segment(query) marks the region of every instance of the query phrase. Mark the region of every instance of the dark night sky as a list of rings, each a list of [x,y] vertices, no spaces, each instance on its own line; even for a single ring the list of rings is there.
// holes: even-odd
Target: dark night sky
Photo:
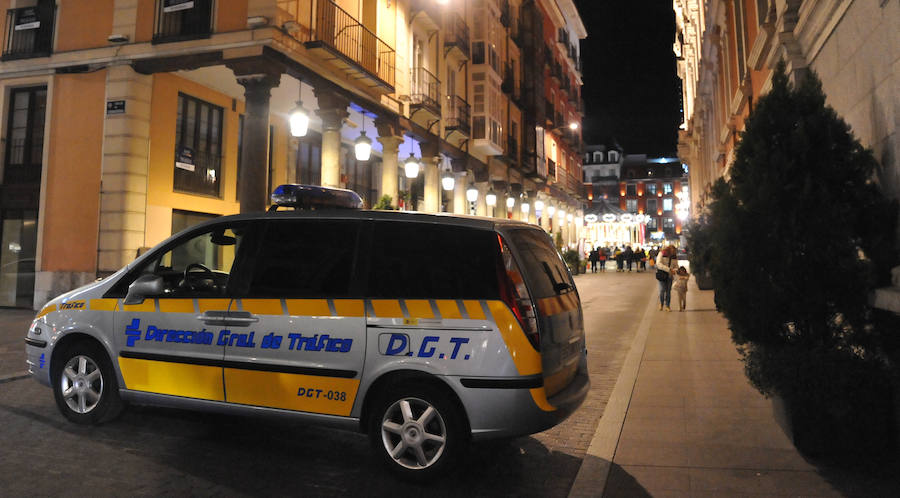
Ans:
[[[636,154],[645,153],[651,156],[675,156],[680,105],[680,91],[672,48],[674,35],[674,16],[671,0],[574,0],[588,33],[581,46],[584,79],[583,96],[586,107],[583,135],[586,144],[604,143],[614,139],[629,153]]]

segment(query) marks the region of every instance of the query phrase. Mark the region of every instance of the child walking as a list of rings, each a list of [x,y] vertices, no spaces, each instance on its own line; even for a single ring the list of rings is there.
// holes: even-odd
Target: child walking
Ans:
[[[687,283],[689,279],[689,274],[684,266],[680,266],[677,271],[673,285],[673,289],[677,291],[679,306],[679,311],[685,311],[686,305]]]

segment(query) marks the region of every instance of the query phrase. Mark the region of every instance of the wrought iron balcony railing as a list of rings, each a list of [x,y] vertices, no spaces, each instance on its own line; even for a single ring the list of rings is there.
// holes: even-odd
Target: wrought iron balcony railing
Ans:
[[[454,12],[445,16],[444,29],[445,36],[444,41],[445,52],[448,53],[455,48],[459,50],[467,60],[470,56],[470,42],[469,29],[463,18],[458,13]]]
[[[446,116],[445,127],[446,131],[457,131],[467,136],[471,136],[470,105],[463,99],[456,95],[447,97],[447,109],[449,114]]]
[[[6,41],[2,55],[2,60],[8,60],[49,56],[52,50],[52,43],[54,16],[54,7],[48,2],[41,2],[35,7],[24,7],[8,10],[6,20]]]
[[[439,98],[440,92],[440,82],[437,77],[426,69],[421,67],[417,68],[413,68],[411,73],[410,100],[411,104],[425,107],[440,114]]]
[[[395,84],[395,50],[359,21],[331,0],[277,0],[277,19],[281,25],[293,22],[296,29],[289,30],[294,38],[302,42],[310,49],[324,47],[336,54],[344,60],[392,88]]]

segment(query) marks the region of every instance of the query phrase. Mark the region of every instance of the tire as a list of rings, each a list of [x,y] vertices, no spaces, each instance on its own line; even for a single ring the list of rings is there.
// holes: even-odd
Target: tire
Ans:
[[[57,406],[60,411],[69,421],[85,425],[102,423],[114,419],[121,412],[123,404],[119,396],[116,376],[106,352],[98,344],[88,341],[78,341],[65,348],[51,366],[51,381]]]
[[[468,435],[464,429],[463,412],[458,405],[438,389],[420,384],[405,384],[389,390],[378,400],[370,416],[368,430],[371,442],[378,457],[390,470],[404,479],[421,482],[436,478],[451,468],[468,442]]]

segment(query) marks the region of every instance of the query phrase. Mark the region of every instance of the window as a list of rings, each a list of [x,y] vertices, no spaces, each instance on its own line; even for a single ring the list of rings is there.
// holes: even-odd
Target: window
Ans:
[[[529,283],[529,289],[534,299],[559,296],[560,283],[569,283],[574,290],[574,284],[559,254],[554,248],[549,236],[542,231],[530,229],[518,229],[509,231],[509,237],[516,247],[519,257],[517,262],[524,273],[533,277]]]
[[[32,5],[7,10],[6,25],[6,42],[2,55],[2,60],[10,60],[35,57],[49,56],[52,51],[54,26],[55,2],[51,0],[33,0],[29,2],[18,2],[18,4],[28,3]]]
[[[172,234],[176,234],[186,229],[217,217],[216,215],[179,210],[173,210],[172,219]]]
[[[295,172],[296,182],[311,185],[321,185],[321,134],[310,130],[306,137],[301,138],[298,144],[298,149],[296,157]]]
[[[647,183],[645,186],[647,193],[647,195],[656,195],[657,193],[657,184],[654,182],[650,182],[652,183]]]
[[[608,158],[609,162],[618,162],[618,157],[619,159],[618,153],[614,151],[610,151],[608,154]]]
[[[629,196],[636,196],[636,185],[630,183],[626,185],[626,195]]]
[[[737,53],[737,63],[738,79],[742,81],[746,72],[745,50],[746,28],[744,21],[744,0],[733,0],[734,17],[736,49]]]
[[[671,198],[664,198],[663,201],[663,211],[666,212],[671,212],[673,208],[673,199]]]
[[[499,297],[497,270],[499,262],[499,251],[496,233],[459,227],[403,222],[392,223],[378,222],[375,226],[372,247],[378,249],[372,252],[371,266],[368,282],[368,294],[373,298],[473,299],[495,299]]]
[[[602,163],[603,161],[603,153],[601,152],[594,152],[594,162],[597,163]]]
[[[768,0],[756,0],[757,8],[757,17],[759,25],[764,24],[769,10],[768,5]]]
[[[252,250],[250,245],[245,243],[246,235],[253,230],[253,224],[243,223],[213,225],[201,231],[187,234],[160,251],[146,263],[115,284],[106,297],[124,297],[130,284],[138,277],[144,275],[155,275],[161,277],[163,282],[163,291],[159,296],[172,297],[232,297],[240,293],[242,279],[237,276],[238,268],[245,268]],[[195,213],[182,212],[178,222],[173,215],[173,229],[177,228],[176,223],[189,223],[191,216],[202,216]]]
[[[674,218],[667,217],[663,219],[663,226],[664,230],[670,230],[675,228]]]
[[[657,199],[653,198],[648,198],[646,201],[646,209],[648,213],[649,214],[656,213],[657,211]]]
[[[198,99],[179,93],[178,98],[176,129],[174,177],[174,190],[179,191],[214,196],[219,196],[220,191],[222,122],[224,109]]]
[[[212,17],[212,6],[213,0],[158,0],[158,9],[156,15],[156,24],[153,43],[192,39],[209,37],[211,33]]]
[[[627,199],[626,202],[626,211],[630,212],[631,213],[636,213],[637,211],[637,199]]]
[[[673,190],[673,184],[670,182],[665,182],[667,183],[663,183],[663,191],[664,195],[668,195],[672,194]]]
[[[258,255],[253,259],[257,262],[252,273],[248,295],[254,297],[282,297],[305,298],[348,297],[351,290],[351,276],[354,270],[359,223],[355,221],[335,220],[278,220],[267,222]]]
[[[35,183],[40,182],[42,165],[43,141],[47,92],[46,87],[36,87],[16,89],[11,90],[6,143],[6,160],[3,179],[5,183]]]
[[[653,217],[651,217],[647,222],[647,228],[652,230],[656,230],[658,225],[658,223],[657,218]]]

